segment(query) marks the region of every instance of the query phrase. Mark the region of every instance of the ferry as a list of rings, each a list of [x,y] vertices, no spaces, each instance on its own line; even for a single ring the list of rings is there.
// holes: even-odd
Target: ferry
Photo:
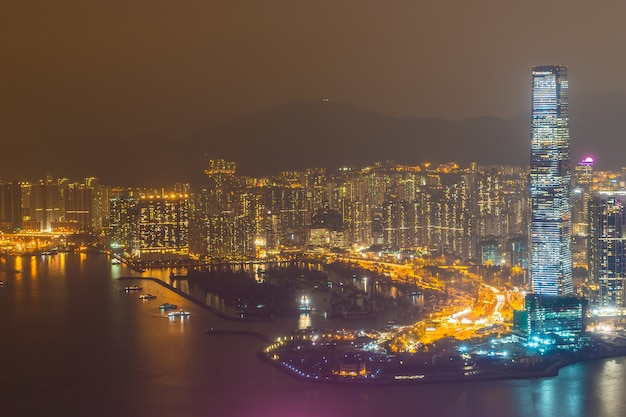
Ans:
[[[171,318],[175,318],[179,317],[183,318],[188,317],[190,316],[190,312],[181,310],[179,311],[173,311],[168,313],[168,317]]]

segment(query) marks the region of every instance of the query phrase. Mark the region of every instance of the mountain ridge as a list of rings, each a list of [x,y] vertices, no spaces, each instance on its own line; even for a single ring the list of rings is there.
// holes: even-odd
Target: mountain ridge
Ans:
[[[425,162],[441,163],[456,162],[463,166],[473,162],[483,165],[505,165],[528,166],[530,155],[530,114],[522,114],[506,119],[484,116],[460,120],[446,120],[438,118],[399,117],[384,115],[349,104],[329,102],[301,102],[283,104],[246,115],[218,126],[198,130],[195,134],[175,140],[161,135],[136,135],[132,137],[107,138],[99,135],[69,137],[29,144],[8,141],[4,147],[0,175],[1,180],[43,178],[46,173],[78,180],[87,176],[99,177],[104,184],[143,186],[168,186],[178,182],[193,182],[201,179],[209,157],[237,161],[241,175],[261,176],[275,174],[281,171],[320,167],[332,170],[344,166],[359,168],[380,161],[391,160],[401,164],[416,165]],[[571,156],[574,164],[588,154],[595,156],[597,167],[606,170],[616,170],[626,165],[625,153],[626,123],[622,123],[622,114],[626,114],[626,93],[588,93],[576,95],[570,101]]]

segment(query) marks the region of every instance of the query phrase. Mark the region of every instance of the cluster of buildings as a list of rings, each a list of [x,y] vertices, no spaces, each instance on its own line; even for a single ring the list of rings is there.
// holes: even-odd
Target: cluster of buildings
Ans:
[[[280,173],[272,177],[257,178],[238,175],[236,163],[219,159],[207,160],[204,180],[193,184],[177,184],[172,191],[122,188],[103,185],[95,177],[79,182],[49,177],[36,182],[0,182],[0,231],[7,233],[61,233],[90,232],[106,239],[111,248],[138,262],[241,260],[305,252],[314,253],[369,251],[400,258],[424,254],[448,254],[465,263],[514,266],[528,272],[527,281],[532,288],[526,311],[518,314],[516,328],[527,335],[552,332],[545,327],[548,309],[563,311],[569,308],[583,312],[584,300],[562,302],[555,298],[574,294],[573,273],[575,265],[588,268],[589,282],[599,288],[594,304],[609,308],[626,308],[624,285],[626,278],[626,190],[624,173],[593,172],[593,159],[587,158],[572,168],[569,144],[569,115],[567,67],[559,66],[533,67],[530,168],[424,163],[414,167],[385,162],[362,168],[345,168],[331,173],[322,168]],[[554,325],[559,329],[572,326]]]
[[[280,173],[274,177],[256,178],[237,175],[235,162],[208,159],[203,181],[195,184],[178,184],[172,191],[122,188],[106,186],[91,178],[79,183],[49,177],[36,183],[4,182],[0,184],[0,230],[6,231],[67,233],[72,232],[93,232],[110,240],[110,245],[123,251],[133,259],[149,262],[191,258],[203,260],[235,260],[268,257],[297,252],[325,253],[335,251],[368,250],[400,257],[418,254],[451,254],[462,260],[477,263],[527,265],[526,225],[528,221],[527,169],[500,166],[484,167],[474,165],[462,168],[454,164],[439,165],[401,166],[388,161],[358,169],[342,169],[332,174],[322,168]]]

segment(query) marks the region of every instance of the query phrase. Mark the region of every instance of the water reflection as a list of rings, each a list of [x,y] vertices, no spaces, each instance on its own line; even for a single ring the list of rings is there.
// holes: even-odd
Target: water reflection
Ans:
[[[308,313],[303,313],[299,315],[298,328],[299,330],[303,330],[312,327],[312,323],[310,314]]]
[[[259,332],[270,337],[319,323],[326,328],[322,314],[318,312],[272,321],[245,322],[222,320],[173,292],[149,280],[142,281],[145,291],[157,295],[157,301],[139,302],[137,294],[125,294],[123,286],[138,282],[111,279],[118,274],[131,275],[130,271],[112,266],[106,257],[87,256],[79,276],[79,256],[60,254],[56,261],[35,265],[31,270],[29,258],[9,260],[17,266],[23,261],[22,274],[0,273],[6,284],[0,291],[0,325],[10,337],[3,338],[0,360],[0,391],[7,400],[2,403],[3,415],[72,415],[109,416],[122,409],[124,415],[162,417],[201,415],[246,416],[370,416],[409,415],[487,417],[563,417],[617,417],[626,415],[626,366],[623,358],[579,364],[562,369],[555,378],[412,386],[371,387],[317,384],[296,380],[258,359],[257,353],[263,346],[263,341],[242,334],[206,335],[208,328]],[[171,302],[191,311],[190,319],[170,321],[158,308],[158,304]],[[337,321],[340,326],[361,326],[361,322]],[[68,378],[74,381],[70,390],[67,385]]]
[[[598,401],[601,406],[600,413],[604,415],[619,416],[624,415],[623,405],[617,399],[624,396],[624,392],[626,392],[626,386],[624,376],[625,363],[624,358],[618,358],[601,362],[600,369],[600,377],[596,376],[595,387],[594,387],[598,394]]]
[[[401,312],[396,308],[391,308],[367,319],[358,319],[363,326],[374,328],[379,328],[385,325],[388,321],[402,319],[403,312],[411,309],[415,312],[420,311],[425,305],[424,298],[421,293],[415,292],[407,294],[399,290],[393,283],[385,282],[368,277],[344,276],[332,270],[326,271],[323,264],[316,263],[299,263],[301,267],[326,273],[328,277],[328,287],[340,288],[346,285],[352,285],[358,290],[363,291],[363,297],[371,297],[375,296],[400,300]],[[224,299],[217,294],[211,293],[184,278],[188,271],[184,268],[157,268],[146,271],[143,276],[157,278],[205,303],[217,311],[232,317],[240,317],[240,313],[236,306],[227,304]],[[336,327],[343,327],[342,318],[328,318],[331,308],[331,292],[324,285],[322,288],[314,287],[301,291],[294,302],[298,302],[303,296],[309,300],[309,309],[312,326],[317,328]],[[271,266],[260,263],[242,263],[232,265],[234,271],[244,271],[257,279],[265,279],[267,268]],[[288,319],[293,323],[291,330],[297,329],[300,325],[299,316],[293,316]],[[283,266],[289,266],[288,262]]]
[[[32,278],[37,278],[38,276],[38,261],[37,263],[38,258],[34,256],[29,256],[28,259],[29,261],[27,266],[28,270],[28,272]]]

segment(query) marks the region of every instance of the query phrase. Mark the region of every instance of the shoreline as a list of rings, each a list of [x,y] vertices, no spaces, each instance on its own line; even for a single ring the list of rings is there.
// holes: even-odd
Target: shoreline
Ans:
[[[513,372],[509,374],[492,373],[488,372],[471,375],[454,375],[437,373],[427,374],[418,379],[406,379],[400,380],[389,378],[382,379],[346,377],[318,378],[308,377],[299,373],[296,369],[291,369],[284,364],[273,359],[263,351],[256,353],[260,359],[284,372],[292,377],[302,381],[332,384],[368,386],[392,386],[415,385],[445,383],[462,383],[501,380],[529,379],[548,378],[557,376],[562,368],[579,363],[622,357],[626,356],[626,347],[620,347],[614,346],[612,351],[607,351],[586,357],[574,358],[567,360],[559,360],[551,364],[544,369],[525,372]],[[270,321],[273,319],[244,318],[234,317],[223,313],[165,282],[160,279],[152,277],[119,277],[118,280],[150,280],[179,295],[219,317],[230,321],[249,322]],[[266,343],[272,343],[269,337],[259,332],[238,330],[216,330],[212,328],[206,331],[206,335],[242,335],[256,338]]]
[[[546,369],[529,372],[522,372],[507,374],[501,374],[487,373],[472,375],[448,375],[434,373],[429,375],[424,375],[419,379],[409,379],[399,380],[390,378],[378,379],[370,379],[350,377],[317,378],[305,376],[289,368],[282,363],[272,359],[264,352],[259,352],[258,356],[263,360],[294,378],[303,381],[317,383],[321,383],[341,385],[354,385],[374,387],[387,387],[413,385],[480,382],[487,381],[551,378],[558,376],[560,370],[568,366],[580,363],[604,360],[626,356],[626,351],[619,354],[608,355],[569,361],[560,361],[550,365]]]
[[[272,321],[272,318],[265,319],[261,318],[254,318],[238,317],[226,314],[212,307],[190,295],[157,278],[151,277],[119,277],[118,280],[150,280],[166,288],[210,312],[215,315],[226,320],[246,322]]]

